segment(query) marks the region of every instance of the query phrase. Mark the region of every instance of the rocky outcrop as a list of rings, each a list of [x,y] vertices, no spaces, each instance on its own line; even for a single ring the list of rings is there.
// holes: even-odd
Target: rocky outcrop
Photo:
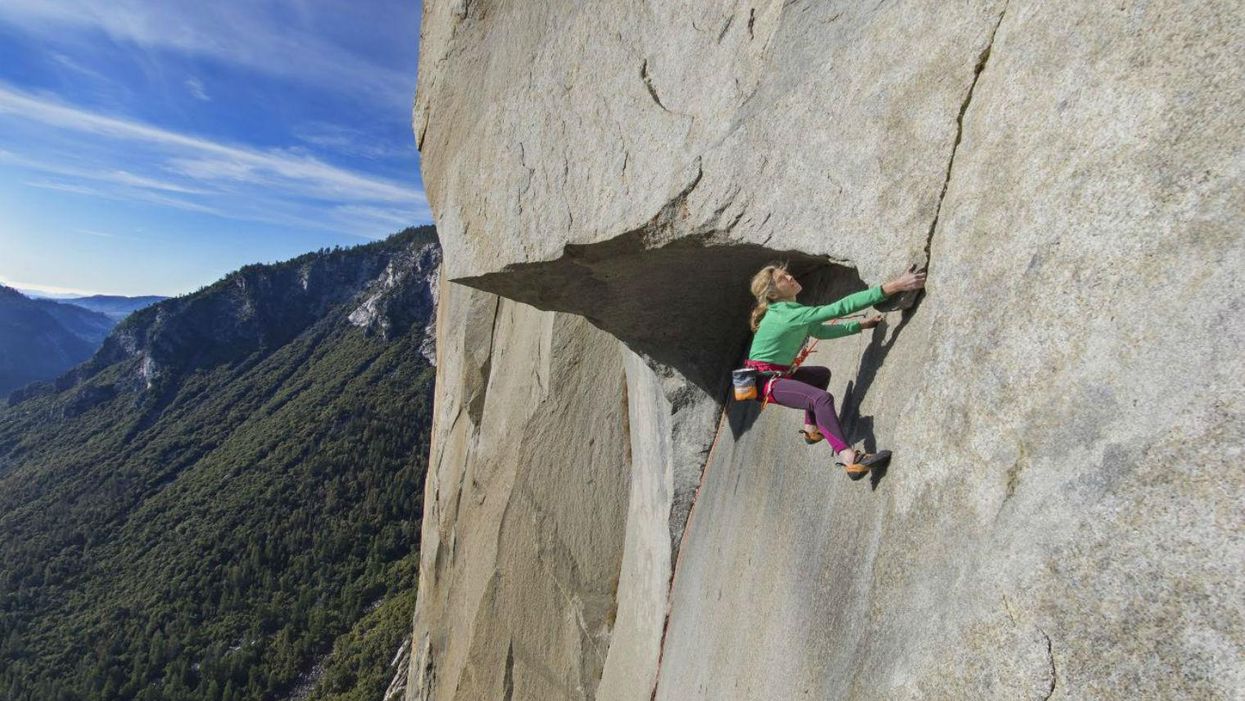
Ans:
[[[612,698],[1231,697],[1245,690],[1245,642],[1242,447],[1242,225],[1243,17],[1237,3],[923,2],[861,6],[812,1],[711,4],[524,3],[482,0],[426,3],[414,124],[426,187],[446,253],[440,307],[438,397],[408,698]],[[824,303],[918,263],[930,267],[929,287],[919,303],[866,335],[823,344],[810,362],[826,365],[852,439],[896,452],[888,474],[864,487],[831,468],[829,450],[794,441],[795,412],[726,403],[723,380],[745,351],[748,275],[771,258],[789,259],[805,284],[804,303]]]
[[[388,341],[405,333],[414,324],[424,324],[426,333],[432,332],[441,250],[433,227],[407,229],[386,239],[352,249],[324,249],[273,265],[249,264],[195,293],[165,300],[130,313],[103,342],[91,359],[54,380],[13,395],[11,403],[75,387],[115,364],[132,360],[139,370],[126,378],[126,386],[144,392],[175,381],[190,371],[222,363],[239,362],[257,352],[272,352],[320,320],[337,304],[356,302],[347,321]],[[432,350],[421,347],[421,352],[432,361]]]

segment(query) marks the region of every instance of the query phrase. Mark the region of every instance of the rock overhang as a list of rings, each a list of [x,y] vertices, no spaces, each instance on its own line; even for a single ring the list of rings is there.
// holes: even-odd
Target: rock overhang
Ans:
[[[752,243],[722,240],[711,235],[683,236],[657,247],[649,247],[645,231],[634,231],[598,244],[564,246],[562,257],[550,261],[509,265],[500,271],[454,281],[540,308],[576,314],[619,339],[647,360],[676,370],[713,397],[721,394],[729,369],[743,360],[750,329],[747,323],[753,300],[748,287],[752,276],[767,263],[782,262],[807,286],[828,279],[842,279],[839,289],[864,287],[853,266],[796,250],[779,250]]]

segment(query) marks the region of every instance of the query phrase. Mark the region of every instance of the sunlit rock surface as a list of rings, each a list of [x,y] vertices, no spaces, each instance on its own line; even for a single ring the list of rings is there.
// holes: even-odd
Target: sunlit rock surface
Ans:
[[[1245,511],[1242,274],[1245,12],[1234,2],[709,3],[503,2],[426,2],[414,127],[445,257],[438,326],[438,402],[408,698],[1234,698],[1245,692]],[[823,343],[809,362],[831,367],[833,392],[854,442],[895,451],[889,471],[871,484],[848,482],[825,445],[804,446],[796,411],[726,403],[725,377],[746,351],[747,276],[771,258],[789,259],[807,286],[800,301],[821,304],[921,263],[930,266],[929,288],[916,307],[861,336]]]

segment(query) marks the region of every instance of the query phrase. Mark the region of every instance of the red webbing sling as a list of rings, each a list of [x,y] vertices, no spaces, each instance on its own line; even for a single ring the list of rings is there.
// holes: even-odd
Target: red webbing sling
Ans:
[[[761,410],[765,408],[770,400],[774,381],[782,377],[788,377],[795,372],[804,361],[813,351],[819,339],[812,338],[810,343],[803,347],[790,366],[773,377],[766,384]],[[766,366],[773,366],[773,364],[756,362],[750,360],[745,362],[746,367],[761,366],[757,369],[762,369]],[[841,321],[847,319],[863,318],[864,315],[855,314],[839,318],[835,321]]]
[[[773,384],[778,379],[789,376],[795,372],[813,350],[819,340],[814,338],[811,343],[803,347],[791,364],[784,370],[779,372],[774,376],[769,379],[765,386],[761,408],[762,412],[771,399]],[[766,363],[757,363],[753,361],[748,361],[746,365],[751,366],[755,365],[766,366],[772,366],[772,364]]]

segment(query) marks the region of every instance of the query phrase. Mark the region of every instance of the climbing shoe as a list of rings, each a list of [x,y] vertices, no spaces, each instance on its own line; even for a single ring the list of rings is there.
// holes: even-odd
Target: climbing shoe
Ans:
[[[806,444],[811,445],[818,443],[824,440],[824,436],[818,431],[807,431],[803,429],[799,429],[798,432],[803,438]]]
[[[848,476],[853,481],[858,480],[869,474],[872,469],[887,464],[891,457],[891,451],[883,450],[876,453],[867,453],[856,449],[854,461],[848,465],[836,460],[836,464],[843,465]]]

